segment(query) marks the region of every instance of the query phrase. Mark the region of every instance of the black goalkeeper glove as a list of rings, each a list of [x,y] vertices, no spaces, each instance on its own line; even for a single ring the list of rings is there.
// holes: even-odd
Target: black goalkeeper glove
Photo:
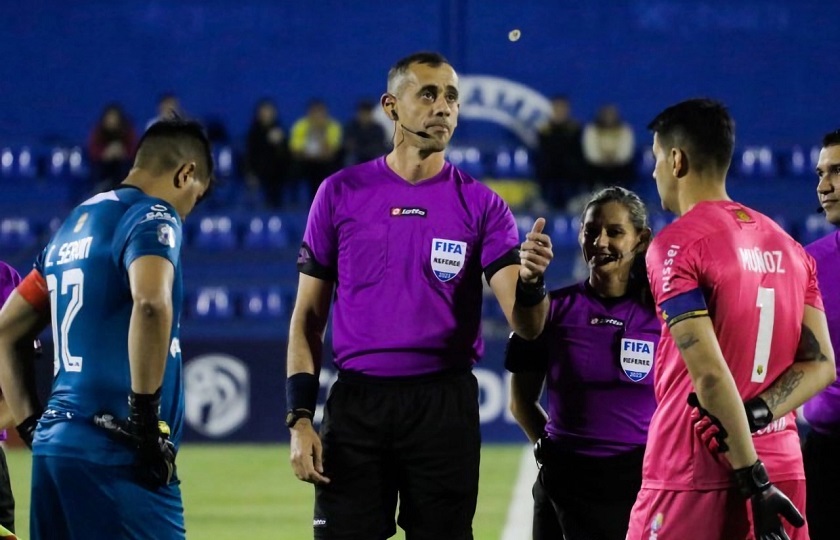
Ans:
[[[168,485],[176,471],[175,461],[176,453],[174,445],[169,439],[170,433],[169,426],[159,419],[160,389],[153,394],[136,394],[132,392],[129,398],[130,411],[128,419],[121,421],[108,414],[99,414],[94,417],[95,424],[109,432],[113,437],[128,444],[137,450],[138,454],[137,468],[140,481],[151,488]]]
[[[40,418],[41,414],[37,413],[28,417],[22,422],[16,426],[16,430],[23,443],[31,450],[35,431],[37,427],[38,421]]]
[[[789,540],[779,517],[781,515],[792,525],[798,528],[803,526],[805,522],[803,517],[787,496],[771,483],[763,463],[759,459],[751,466],[735,470],[734,474],[739,490],[744,497],[750,499],[752,508],[754,533],[756,540]]]

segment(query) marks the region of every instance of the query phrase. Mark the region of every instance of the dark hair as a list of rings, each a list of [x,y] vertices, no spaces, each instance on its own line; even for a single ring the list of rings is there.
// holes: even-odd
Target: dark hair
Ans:
[[[827,147],[836,145],[840,145],[840,129],[838,129],[824,135],[822,142],[822,147]]]
[[[148,169],[155,174],[159,174],[167,170],[172,169],[187,161],[196,161],[196,174],[197,178],[206,177],[208,184],[208,192],[215,182],[213,175],[214,168],[210,142],[206,133],[201,124],[193,120],[187,120],[179,118],[156,121],[146,131],[140,140],[135,160],[135,166]]]
[[[733,154],[735,135],[734,122],[723,103],[708,99],[703,98],[683,101],[667,108],[661,112],[648,124],[647,128],[659,136],[661,146],[667,149],[674,148],[683,148],[689,156],[690,165],[699,172],[711,167],[718,172],[725,172],[729,167]]]
[[[620,204],[628,210],[630,220],[638,234],[650,228],[647,210],[645,204],[636,193],[620,186],[610,186],[594,193],[586,204],[580,218],[581,224],[584,222],[586,214],[593,207],[599,208],[610,202],[615,202]],[[642,303],[646,305],[652,305],[653,299],[647,275],[645,260],[646,249],[636,253],[631,268],[627,291],[628,295],[632,293],[638,294]]]
[[[437,67],[444,64],[450,64],[444,56],[436,52],[422,51],[414,53],[399,60],[392,66],[388,73],[387,82],[388,91],[392,93],[396,93],[396,88],[393,87],[396,80],[401,76],[406,74],[410,66],[414,64],[422,64]]]

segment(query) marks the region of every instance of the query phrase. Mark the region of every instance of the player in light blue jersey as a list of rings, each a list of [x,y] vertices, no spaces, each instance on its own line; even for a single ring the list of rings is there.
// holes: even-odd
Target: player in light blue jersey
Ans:
[[[23,437],[33,448],[32,492],[30,531],[32,539],[180,539],[185,537],[182,500],[175,470],[175,458],[182,431],[184,403],[178,328],[182,301],[181,265],[182,221],[211,187],[213,166],[208,139],[198,123],[179,120],[154,123],[141,139],[133,168],[119,188],[96,195],[74,209],[39,256],[33,270],[14,291],[0,315],[0,384]],[[25,359],[16,352],[15,344],[30,339],[52,320],[56,375],[49,400],[42,413],[36,399],[23,383]]]

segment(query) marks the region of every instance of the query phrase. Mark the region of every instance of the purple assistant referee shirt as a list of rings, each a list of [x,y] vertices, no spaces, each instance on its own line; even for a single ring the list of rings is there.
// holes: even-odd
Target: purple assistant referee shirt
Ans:
[[[0,261],[0,308],[4,304],[13,291],[21,281],[21,278],[17,271],[4,262]],[[7,435],[5,430],[0,430],[0,441],[6,440]]]
[[[654,370],[653,361],[662,331],[653,306],[645,306],[632,297],[600,298],[587,281],[551,292],[551,304],[545,335],[549,351],[546,382],[549,420],[545,429],[550,438],[569,451],[599,457],[611,456],[631,451],[645,445],[650,421],[656,405],[653,387]]]
[[[805,249],[816,260],[818,282],[822,295],[831,341],[836,355],[840,349],[840,282],[838,278],[840,274],[840,230],[809,244]],[[806,420],[816,432],[826,435],[840,435],[840,380],[836,380],[831,385],[805,403],[803,412]],[[840,362],[837,367],[840,376]]]
[[[384,157],[337,172],[322,183],[311,206],[298,263],[301,272],[336,283],[333,313],[333,346],[336,365],[342,370],[384,377],[419,375],[472,366],[483,354],[480,326],[483,274],[491,275],[506,265],[519,263],[517,250],[519,243],[517,225],[506,203],[493,191],[447,162],[438,175],[413,185],[389,169]]]

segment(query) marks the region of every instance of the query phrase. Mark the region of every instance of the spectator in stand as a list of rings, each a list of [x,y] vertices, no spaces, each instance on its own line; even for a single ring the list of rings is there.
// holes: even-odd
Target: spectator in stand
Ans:
[[[344,138],[344,145],[346,165],[360,164],[380,157],[388,152],[388,148],[386,144],[386,134],[384,128],[373,118],[374,106],[372,102],[364,100],[358,103],[356,109],[356,116],[346,126]]]
[[[97,191],[103,191],[111,189],[121,182],[131,168],[137,143],[137,136],[133,126],[126,116],[120,104],[112,103],[105,107],[97,123],[90,134],[88,142],[88,152],[92,168],[92,177]]]
[[[599,109],[594,120],[584,127],[582,141],[583,154],[589,168],[589,180],[591,186],[606,185],[613,185],[632,186],[635,179],[633,164],[635,145],[634,135],[631,126],[622,120],[617,106],[613,104],[606,104]]]
[[[181,107],[179,98],[173,92],[165,92],[159,98],[157,108],[157,115],[149,120],[145,127],[147,129],[154,123],[160,120],[169,120],[175,117],[185,117],[184,113]]]
[[[323,179],[337,171],[340,165],[339,157],[342,141],[342,127],[335,119],[331,118],[326,104],[322,100],[316,99],[311,101],[308,107],[306,116],[296,121],[291,130],[290,148],[299,168],[300,175],[309,183],[312,197]]]
[[[264,98],[257,103],[247,137],[246,158],[246,178],[249,188],[262,190],[267,205],[273,208],[280,208],[283,204],[283,189],[288,179],[291,160],[287,137],[280,122],[275,102],[269,98]]]
[[[587,190],[587,186],[583,182],[585,170],[581,146],[582,129],[580,123],[572,117],[569,97],[560,95],[552,99],[552,117],[539,129],[539,141],[536,174],[544,201],[555,208],[564,208],[569,199]]]

